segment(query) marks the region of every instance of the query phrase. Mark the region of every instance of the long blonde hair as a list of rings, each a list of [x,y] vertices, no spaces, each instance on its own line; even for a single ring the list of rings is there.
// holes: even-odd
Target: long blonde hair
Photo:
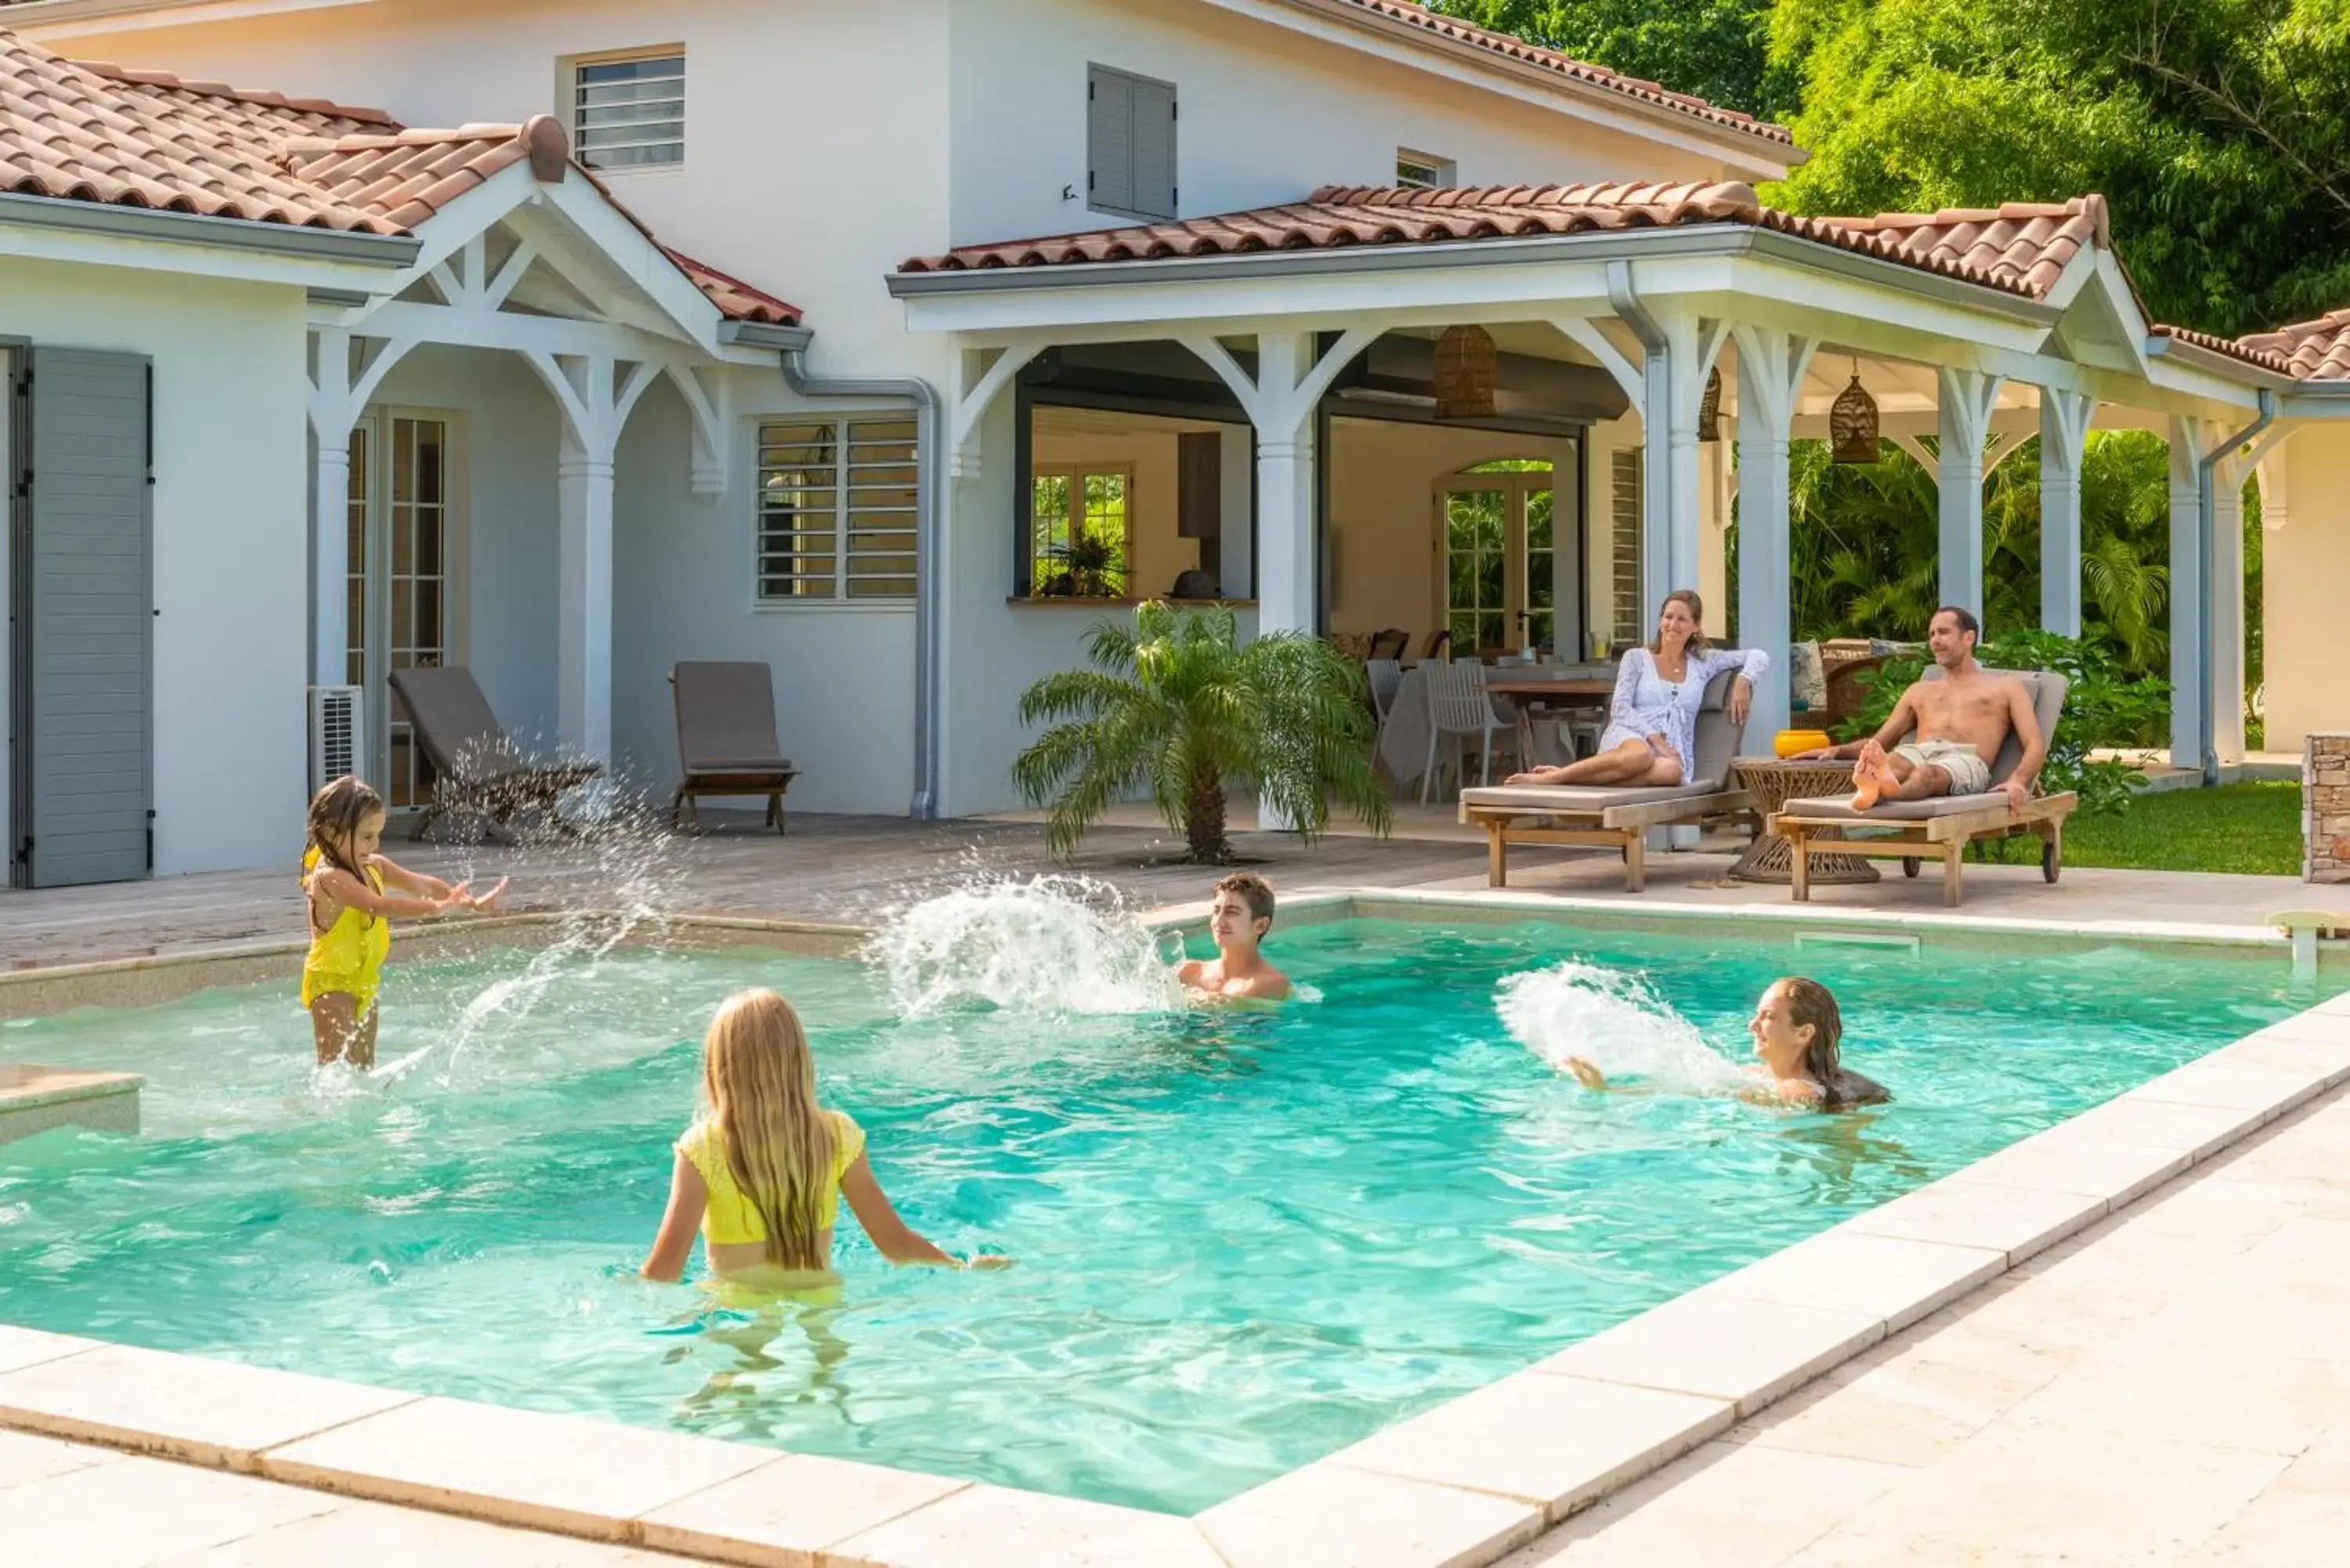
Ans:
[[[744,1199],[759,1215],[766,1234],[766,1262],[776,1267],[797,1270],[823,1269],[821,1204],[830,1178],[836,1132],[818,1106],[812,1054],[802,1023],[787,1001],[771,990],[751,989],[734,993],[722,1004],[704,1039],[704,1084],[709,1116],[722,1136],[728,1168]]]

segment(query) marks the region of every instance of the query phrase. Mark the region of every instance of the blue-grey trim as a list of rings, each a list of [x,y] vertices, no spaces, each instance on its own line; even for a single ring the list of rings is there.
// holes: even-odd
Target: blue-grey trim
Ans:
[[[942,742],[944,585],[941,576],[946,524],[944,493],[939,476],[950,438],[944,403],[936,389],[921,378],[823,378],[809,373],[805,357],[807,334],[805,329],[770,329],[800,331],[801,343],[778,351],[784,379],[795,395],[811,398],[884,398],[911,401],[920,421],[917,467],[918,532],[916,574],[915,787],[909,814],[917,820],[934,820],[941,812]]]
[[[1238,277],[1339,275],[1354,273],[1677,257],[1731,257],[1752,254],[2047,325],[2060,319],[2062,310],[2028,296],[1752,224],[1721,223],[1632,230],[1596,231],[1571,234],[1154,259],[890,274],[885,283],[896,297],[1026,289],[1214,281]]]
[[[2254,387],[2289,392],[2306,389],[2306,384],[2291,376],[2165,333],[2151,333],[2147,339],[2147,354],[2149,358],[2166,358],[2229,377]]]
[[[347,261],[398,269],[411,264],[421,249],[421,242],[410,235],[383,235],[88,202],[73,199],[0,192],[0,223],[63,230],[105,237],[207,246],[307,259]]]

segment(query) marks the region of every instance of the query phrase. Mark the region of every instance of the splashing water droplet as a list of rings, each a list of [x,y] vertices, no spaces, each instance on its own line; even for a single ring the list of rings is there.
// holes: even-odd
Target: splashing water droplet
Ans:
[[[918,904],[893,919],[868,945],[868,958],[884,973],[894,1007],[904,1017],[920,1017],[972,1005],[1038,1013],[1128,1014],[1172,1010],[1182,1005],[1182,993],[1162,955],[1161,934],[1145,927],[1118,903],[1114,890],[1082,878],[1046,877],[979,883]]]
[[[1727,1060],[1638,976],[1569,960],[1548,969],[1507,975],[1497,987],[1495,1008],[1511,1036],[1562,1072],[1570,1055],[1590,1061],[1609,1077],[1628,1076],[1693,1093],[1721,1092],[1742,1083],[1741,1067]]]

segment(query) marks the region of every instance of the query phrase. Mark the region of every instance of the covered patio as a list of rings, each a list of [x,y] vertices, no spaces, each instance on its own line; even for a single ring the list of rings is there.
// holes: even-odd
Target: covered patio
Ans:
[[[1159,386],[1183,384],[1184,413],[1246,432],[1221,452],[1221,596],[1250,601],[1257,628],[1343,635],[1408,629],[1414,652],[1440,629],[1462,654],[1544,646],[1564,664],[1645,638],[1657,604],[1675,587],[1703,593],[1710,633],[1773,652],[1747,748],[1789,722],[1789,444],[1827,433],[1836,399],[1856,386],[1872,401],[1880,436],[1915,455],[1939,482],[1939,597],[1981,612],[1984,474],[2034,435],[2042,449],[2042,627],[2072,636],[2082,629],[2080,456],[2091,428],[2148,428],[2170,442],[2172,604],[2173,761],[2191,768],[2243,756],[2244,584],[2238,493],[2282,433],[2278,401],[2300,384],[2281,355],[2149,322],[2117,257],[2100,197],[1978,212],[1814,219],[1764,207],[1747,184],[1726,182],[1424,190],[1326,188],[1290,206],[915,257],[889,281],[914,331],[947,335],[962,352],[952,421],[959,537],[1030,504],[1037,366],[1154,367]],[[1430,367],[1449,328],[1482,327],[1496,363],[1490,402],[1465,416],[1443,408]],[[1503,520],[1499,602],[1461,601],[1452,549],[1464,496]],[[1139,418],[1156,408],[1139,377],[1118,404]],[[949,717],[950,732],[997,721],[966,703]],[[1739,541],[1731,583],[1726,534],[1734,516]],[[1165,591],[1139,579],[1129,597]]]

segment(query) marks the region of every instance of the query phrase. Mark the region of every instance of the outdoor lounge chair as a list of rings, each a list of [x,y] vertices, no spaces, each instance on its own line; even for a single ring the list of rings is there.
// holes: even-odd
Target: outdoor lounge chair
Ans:
[[[1682,785],[1668,787],[1561,786],[1502,786],[1462,790],[1459,820],[1484,826],[1489,837],[1489,884],[1506,887],[1508,846],[1513,844],[1560,844],[1618,848],[1625,865],[1627,891],[1645,890],[1645,836],[1652,828],[1753,810],[1752,794],[1730,784],[1731,765],[1739,750],[1743,726],[1730,720],[1725,704],[1737,670],[1719,673],[1707,686],[1695,726],[1693,777]]]
[[[602,774],[597,762],[541,763],[527,757],[504,732],[470,670],[455,665],[393,670],[388,679],[436,776],[432,801],[412,827],[410,838],[418,840],[442,815],[479,815],[494,831],[506,831],[516,811],[538,808],[558,827],[568,828],[556,809],[561,795]]]
[[[797,770],[779,751],[770,667],[763,662],[684,661],[671,670],[682,777],[671,803],[672,827],[682,810],[699,830],[698,797],[766,795],[766,825],[785,833],[785,794]]]
[[[2043,840],[2041,860],[2044,881],[2054,884],[2061,873],[2062,823],[2078,805],[2077,794],[2068,792],[2030,798],[2021,809],[2012,809],[2005,796],[1994,790],[1980,794],[1883,803],[1865,813],[1854,810],[1847,796],[1791,799],[1768,826],[1792,846],[1793,898],[1809,900],[1809,855],[1818,853],[1902,859],[1906,876],[1916,877],[1924,858],[1938,856],[1944,865],[1945,905],[1957,908],[1962,901],[1961,855],[1968,843],[2033,833]],[[2054,671],[1993,670],[2024,682],[2043,737],[2054,739],[2068,685],[2065,676]],[[1990,768],[1989,783],[1998,785],[2012,774],[2022,759],[2022,741],[2012,732]],[[1846,832],[1857,827],[1872,831],[1871,837],[1850,838]],[[1939,667],[1928,667],[1923,679],[1941,679]]]

